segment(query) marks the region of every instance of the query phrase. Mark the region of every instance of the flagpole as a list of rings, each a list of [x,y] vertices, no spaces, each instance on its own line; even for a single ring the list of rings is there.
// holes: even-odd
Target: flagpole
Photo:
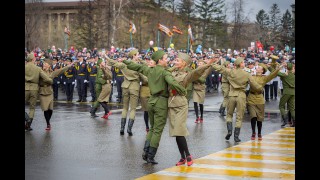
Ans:
[[[157,43],[157,47],[159,47],[159,38],[160,34],[158,29],[158,34]]]
[[[189,36],[188,34],[188,38],[187,42],[188,40],[187,52],[188,54],[189,50]]]
[[[172,41],[173,34],[170,39],[169,45],[169,49]]]
[[[131,47],[133,47],[132,34],[132,32],[130,32],[130,37]]]

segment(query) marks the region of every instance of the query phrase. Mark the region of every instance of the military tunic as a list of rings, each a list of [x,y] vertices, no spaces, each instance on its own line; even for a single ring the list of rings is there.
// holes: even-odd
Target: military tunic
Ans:
[[[128,69],[124,63],[115,61],[111,59],[108,59],[109,63],[109,65],[114,66],[120,69],[121,69],[122,72],[124,76],[124,80],[121,87],[122,87],[123,109],[122,114],[122,118],[127,118],[127,114],[130,106],[130,110],[129,119],[135,120],[136,109],[138,102],[139,93],[140,87],[140,76],[138,72]]]
[[[281,115],[285,115],[285,104],[288,103],[287,105],[289,110],[291,114],[291,116],[295,121],[295,75],[292,71],[288,71],[288,75],[284,73],[278,72],[278,77],[279,75],[283,85],[283,94],[281,98],[280,97],[279,107]]]
[[[228,79],[230,84],[230,90],[228,95],[229,97],[229,101],[227,107],[227,116],[226,121],[228,122],[232,122],[234,110],[236,109],[237,110],[236,115],[236,126],[234,127],[241,128],[242,124],[242,121],[246,106],[246,94],[245,94],[248,83],[250,83],[250,87],[257,90],[261,90],[262,86],[257,83],[252,77],[250,73],[246,72],[242,69],[237,67],[236,69],[228,69],[225,67],[217,64],[213,64],[212,66],[213,68],[221,73],[225,73],[228,75]]]
[[[179,85],[177,81],[173,78],[170,72],[166,71],[164,67],[157,65],[154,67],[149,67],[145,65],[134,63],[124,59],[123,63],[127,64],[127,68],[133,70],[140,72],[148,78],[148,87],[149,85],[151,95],[148,101],[148,107],[147,107],[150,120],[150,129],[145,140],[150,141],[150,147],[158,148],[162,133],[166,122],[168,111],[168,99],[169,95],[168,86],[170,85],[172,89],[176,89],[178,94],[186,95],[186,90],[183,86]]]
[[[148,100],[151,95],[150,92],[150,88],[148,86],[148,78],[142,74],[141,73],[141,78],[140,76],[141,81],[140,94],[141,110],[143,111],[147,111],[147,104]]]
[[[53,110],[53,88],[50,83],[47,83],[41,79],[40,78],[39,87],[40,85],[39,92],[40,106],[43,111],[47,111],[49,109]],[[56,78],[57,77],[66,71],[69,68],[66,66],[63,68],[61,68],[54,71],[49,70],[45,71],[44,72],[52,79]]]
[[[211,67],[207,69],[206,69],[202,76],[193,83],[193,102],[200,103],[198,104],[203,104],[205,99],[206,87],[206,83],[205,85],[206,79],[206,77],[211,73],[212,69],[212,67]]]
[[[103,75],[101,77],[104,81],[103,80],[104,84],[102,84],[101,91],[99,94],[98,98],[98,102],[109,102],[109,98],[111,93],[111,87],[112,73],[110,69],[106,67],[106,68],[101,69],[103,73]]]
[[[223,96],[223,98],[224,98],[222,103],[222,107],[227,107],[228,101],[229,100],[228,96],[230,88],[230,83],[229,85],[228,77],[227,73],[223,73],[222,76],[221,83],[222,81],[221,88]]]
[[[188,113],[188,101],[186,96],[177,94],[175,90],[172,90],[169,86],[169,91],[168,110],[168,114],[170,123],[169,130],[169,135],[172,136],[185,136],[189,135],[186,124]],[[172,75],[178,83],[184,87],[189,87],[187,86],[201,77],[205,70],[211,67],[210,65],[205,65],[191,71],[181,70],[174,71],[173,70]]]
[[[36,103],[38,95],[39,89],[39,80],[42,79],[47,83],[51,85],[53,82],[53,81],[42,69],[38,67],[32,62],[27,62],[25,66],[25,99],[26,103],[28,100],[29,104],[29,118],[32,118],[33,120],[35,109]]]
[[[263,94],[263,88],[261,91],[259,90],[254,89],[250,88],[249,90],[249,94],[247,98],[248,109],[250,114],[250,119],[257,117],[258,122],[259,121],[263,121],[264,119],[264,108],[265,100]],[[265,76],[259,75],[261,76],[254,75],[256,76],[252,76],[255,81],[263,87],[264,87],[266,83],[270,81],[275,77],[276,77],[280,69],[278,69],[274,71],[269,75]]]

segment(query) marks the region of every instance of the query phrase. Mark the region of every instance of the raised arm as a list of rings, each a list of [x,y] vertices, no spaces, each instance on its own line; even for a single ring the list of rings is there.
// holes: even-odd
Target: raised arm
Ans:
[[[136,71],[143,74],[143,75],[147,76],[148,73],[150,69],[147,65],[140,64],[132,62],[128,60],[124,60],[123,63],[127,65],[127,68],[131,70]]]
[[[109,58],[110,57],[105,56],[106,58],[106,60],[109,66],[113,66],[118,68],[121,69],[125,68],[127,66],[125,64],[114,60]]]
[[[175,80],[171,73],[165,70],[164,73],[165,80],[171,88],[177,90],[177,92],[181,95],[185,96],[187,94],[187,90]]]
[[[183,85],[186,86],[190,83],[191,83],[199,79],[204,73],[207,69],[211,69],[211,64],[206,64],[206,65],[199,67],[194,70],[193,70],[190,72],[188,74],[184,79],[183,81]]]
[[[69,70],[67,69],[71,66],[66,66],[62,68],[56,70],[51,73],[50,78],[52,78],[52,79],[59,76],[59,75],[63,73],[67,70]]]

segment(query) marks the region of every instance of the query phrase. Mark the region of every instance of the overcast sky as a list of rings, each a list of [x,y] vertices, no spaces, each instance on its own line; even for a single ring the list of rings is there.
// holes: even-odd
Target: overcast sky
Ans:
[[[270,11],[272,4],[276,3],[280,9],[281,17],[285,12],[288,9],[291,14],[292,12],[291,4],[295,4],[295,0],[244,0],[245,4],[244,5],[244,10],[245,16],[248,16],[250,21],[254,22],[256,18],[256,14],[257,14],[259,10],[264,9],[267,13]],[[233,0],[225,0],[225,2],[227,6],[231,3],[235,1]]]
[[[281,12],[281,18],[287,9],[292,13],[291,11],[292,9],[290,5],[295,3],[295,0],[244,0],[245,4],[244,3],[245,16],[248,16],[250,21],[254,22],[255,20],[256,14],[257,14],[259,10],[264,9],[267,13],[269,12],[272,5],[272,4],[277,3],[279,8]],[[45,2],[61,2],[76,1],[80,1],[78,0],[42,0]],[[235,1],[233,0],[225,0],[225,2],[227,6],[231,3]],[[230,17],[231,16],[229,16],[228,21]]]

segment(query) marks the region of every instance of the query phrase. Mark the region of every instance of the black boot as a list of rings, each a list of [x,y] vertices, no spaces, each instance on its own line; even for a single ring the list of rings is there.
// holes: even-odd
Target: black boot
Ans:
[[[31,126],[33,119],[34,118],[28,118],[30,119],[26,122],[25,129],[26,131],[30,131],[34,129],[31,128]]]
[[[90,112],[92,118],[99,117],[95,114],[97,110],[97,108],[93,107],[92,107],[90,111]]]
[[[295,119],[291,117],[291,119],[292,123],[290,127],[295,127]]]
[[[234,140],[235,142],[239,142],[242,140],[239,139],[240,129],[241,128],[236,127],[234,131]]]
[[[284,128],[285,127],[287,123],[287,118],[286,120],[285,115],[282,115],[282,119],[283,123],[282,122],[281,128]]]
[[[150,163],[154,164],[158,164],[159,163],[155,161],[154,158],[157,151],[157,148],[151,147],[150,145],[147,158],[147,162]]]
[[[232,134],[232,122],[227,122],[227,127],[228,133],[225,138],[227,140],[229,140]]]
[[[219,109],[219,113],[221,113],[222,108],[222,104],[221,104]]]
[[[224,107],[222,107],[220,115],[222,116],[226,116],[225,111],[226,108]]]
[[[120,135],[124,135],[124,131],[126,122],[126,118],[122,118],[121,120],[121,124]]]
[[[148,153],[150,145],[150,141],[146,140],[145,143],[143,151],[144,149],[144,151],[142,155],[143,160],[147,161]]]
[[[130,136],[134,135],[132,133],[132,127],[134,123],[134,120],[133,119],[129,119],[128,124],[127,132],[129,135]]]

